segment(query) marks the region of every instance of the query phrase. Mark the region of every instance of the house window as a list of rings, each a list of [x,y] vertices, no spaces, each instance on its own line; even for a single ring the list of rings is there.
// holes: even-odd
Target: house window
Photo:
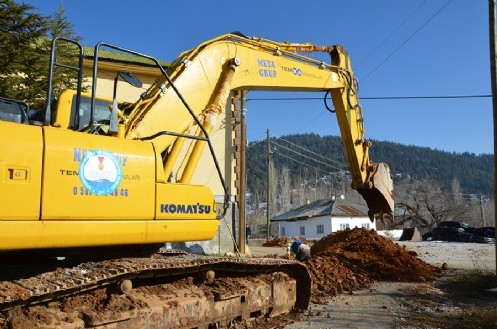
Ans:
[[[349,227],[350,227],[348,223],[343,223],[345,224],[340,224],[340,230],[343,231],[347,229],[349,229]]]
[[[362,228],[368,229],[369,231],[370,227],[370,223],[363,223],[362,226]]]
[[[324,225],[320,224],[318,225],[317,226],[317,234],[324,234]]]
[[[300,227],[300,234],[301,236],[305,236],[305,227]]]
[[[281,236],[286,236],[285,227],[282,227],[281,230]]]

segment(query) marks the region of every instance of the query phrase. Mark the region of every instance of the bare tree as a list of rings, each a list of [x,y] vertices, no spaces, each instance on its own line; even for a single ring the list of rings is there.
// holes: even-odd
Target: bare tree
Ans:
[[[452,181],[451,186],[453,197],[455,201],[461,201],[463,198],[463,194],[462,194],[459,180],[456,178],[455,177]]]
[[[302,206],[305,202],[305,198],[304,193],[305,185],[304,181],[306,181],[301,177],[303,176],[295,176],[293,180],[292,181],[293,190],[292,197],[292,203],[294,208]]]
[[[480,227],[495,226],[494,207],[494,199],[489,199],[482,195],[471,195],[471,200],[472,210],[468,218],[465,222],[473,226]]]
[[[278,210],[277,206],[278,190],[278,174],[273,162],[274,161],[269,161],[269,168],[268,172],[269,178],[269,188],[268,188],[266,193],[268,193],[269,192],[267,203],[268,208],[270,212],[271,217],[275,215],[276,214]]]
[[[265,207],[263,206],[264,202],[262,201],[266,199],[266,192],[261,189],[253,191],[251,196],[247,213],[247,222],[252,229],[252,236],[259,238],[259,232],[257,228],[265,225],[266,221]]]
[[[482,226],[494,226],[496,225],[495,218],[495,206],[494,208],[495,197],[494,199],[486,200],[482,200],[480,204],[480,213],[482,220]]]
[[[291,186],[291,182],[289,169],[285,165],[281,170],[281,171],[278,175],[278,181],[277,179],[278,187],[278,213],[289,211],[291,207],[291,195],[292,191]]]
[[[463,221],[467,219],[473,208],[470,202],[460,197],[460,193],[456,193],[443,191],[440,184],[431,180],[413,180],[408,178],[398,183],[396,189],[396,204],[401,213],[396,215],[396,224],[401,227],[405,225],[416,226],[421,229],[430,229],[436,226],[440,221],[447,220]],[[458,183],[455,181],[452,185],[454,191],[459,190]]]

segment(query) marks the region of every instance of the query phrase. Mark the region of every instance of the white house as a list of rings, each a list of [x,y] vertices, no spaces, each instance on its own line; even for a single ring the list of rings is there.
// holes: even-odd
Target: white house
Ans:
[[[353,202],[342,199],[325,199],[315,201],[280,215],[276,216],[271,219],[273,234],[282,237],[304,237],[308,239],[319,239],[324,237],[331,233],[349,228],[351,229],[356,227],[376,230],[376,220],[372,223],[367,215],[368,207]]]

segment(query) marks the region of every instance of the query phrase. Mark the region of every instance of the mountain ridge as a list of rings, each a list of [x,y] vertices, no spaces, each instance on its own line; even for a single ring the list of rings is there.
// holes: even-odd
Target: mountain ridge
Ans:
[[[449,190],[455,178],[460,184],[462,194],[469,194],[484,195],[488,197],[493,196],[493,154],[476,154],[468,152],[461,153],[444,151],[413,145],[405,145],[395,142],[371,140],[372,146],[369,151],[370,159],[374,162],[386,162],[390,167],[394,182],[409,177],[416,180],[427,179],[437,181],[445,189]],[[348,167],[340,136],[322,136],[312,133],[288,135],[276,138],[270,138],[271,158],[276,168],[287,167],[292,175],[303,175],[306,171],[308,175],[319,176],[334,172],[346,171]],[[248,143],[247,154],[247,186],[250,191],[259,190],[266,185],[267,175],[267,140]]]

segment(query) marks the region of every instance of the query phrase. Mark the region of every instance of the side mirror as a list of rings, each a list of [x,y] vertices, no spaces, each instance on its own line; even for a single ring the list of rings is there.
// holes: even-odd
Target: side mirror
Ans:
[[[109,133],[116,134],[118,131],[118,114],[117,97],[116,99],[117,93],[117,84],[120,76],[120,78],[134,87],[141,88],[143,84],[140,79],[135,76],[134,74],[129,71],[118,71],[114,81],[114,86],[113,101],[111,114],[110,118]]]
[[[142,83],[140,79],[138,78],[132,73],[128,71],[118,71],[118,76],[131,85],[135,87],[140,88],[142,87]]]

